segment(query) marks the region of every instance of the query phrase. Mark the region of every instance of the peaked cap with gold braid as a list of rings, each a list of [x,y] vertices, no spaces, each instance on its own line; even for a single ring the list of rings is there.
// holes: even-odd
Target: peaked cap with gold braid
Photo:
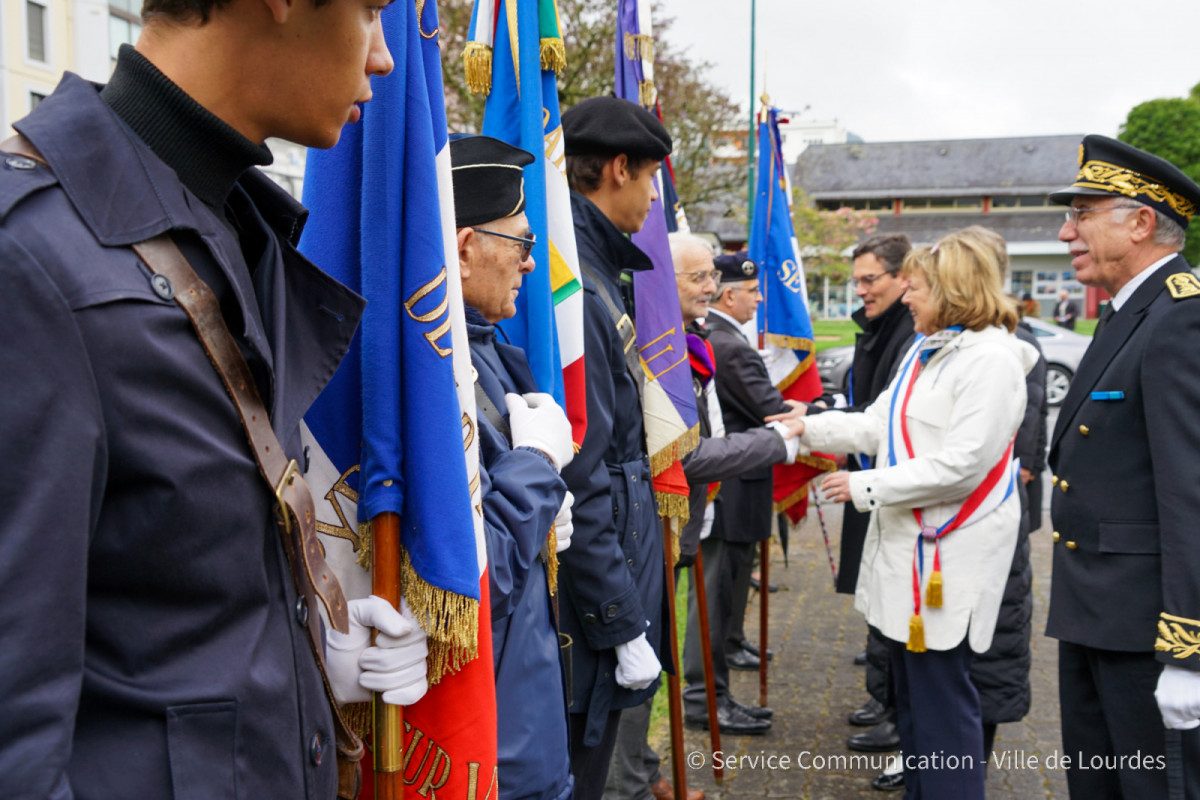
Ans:
[[[1080,148],[1080,170],[1073,184],[1048,195],[1052,202],[1068,206],[1073,197],[1079,195],[1100,195],[1123,196],[1153,207],[1186,229],[1190,220],[1200,207],[1200,187],[1181,170],[1164,159],[1112,138],[1099,135],[1084,136]]]
[[[523,182],[523,166],[534,162],[534,156],[526,151],[494,138],[480,135],[456,135],[451,135],[450,150],[456,219],[456,227],[460,228],[483,224],[518,214],[526,208]]]

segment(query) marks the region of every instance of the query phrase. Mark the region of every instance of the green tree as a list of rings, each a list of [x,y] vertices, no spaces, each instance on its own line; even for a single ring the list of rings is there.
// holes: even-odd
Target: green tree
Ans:
[[[692,60],[669,40],[673,19],[663,16],[661,5],[654,3],[655,81],[664,121],[674,140],[672,159],[678,196],[685,207],[719,200],[744,206],[745,167],[712,162],[715,138],[724,131],[736,129],[741,122],[741,111],[728,95],[708,79],[709,62]],[[616,3],[611,0],[559,0],[558,5],[568,64],[557,76],[562,111],[589,97],[612,94],[615,63]],[[474,0],[442,0],[438,7],[442,61],[447,99],[447,116],[452,131],[480,131],[485,99],[467,92],[462,59]]]
[[[793,191],[793,223],[800,248],[810,297],[819,296],[824,279],[828,278],[832,284],[844,284],[852,273],[852,263],[848,253],[861,238],[874,233],[879,219],[866,211],[856,211],[846,207],[831,211],[818,210],[802,189],[796,187]]]
[[[1118,134],[1120,140],[1170,161],[1195,181],[1200,182],[1200,84],[1196,84],[1186,98],[1155,99],[1137,105],[1130,111]],[[1200,256],[1200,224],[1190,226],[1183,254],[1191,264],[1196,265]]]

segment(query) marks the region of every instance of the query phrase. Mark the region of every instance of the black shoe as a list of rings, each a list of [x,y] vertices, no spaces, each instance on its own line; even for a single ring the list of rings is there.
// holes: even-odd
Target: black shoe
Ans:
[[[856,655],[853,659],[853,664],[856,666],[862,666],[866,665],[867,661],[867,652],[864,650]]]
[[[762,735],[771,729],[771,722],[765,719],[756,719],[745,714],[733,706],[725,705],[718,708],[717,715],[720,733],[735,735]],[[685,715],[684,723],[688,729],[707,731],[709,727],[707,714],[697,716]]]
[[[733,653],[726,653],[725,657],[728,668],[735,670],[754,671],[759,669],[760,665],[760,661],[759,657],[744,650],[739,650]]]
[[[899,749],[900,738],[894,722],[885,721],[865,732],[848,737],[846,745],[849,749],[862,752],[887,752]]]
[[[884,721],[888,717],[887,709],[879,702],[873,698],[861,707],[848,715],[848,722],[852,725],[863,727],[872,727]]]
[[[760,651],[758,646],[743,638],[738,644],[745,651],[756,657],[760,657]],[[767,657],[768,661],[772,661],[774,659],[775,655],[774,651],[769,648],[767,650]]]
[[[874,789],[882,791],[896,791],[904,789],[904,777],[903,772],[893,773],[884,772],[872,779],[871,785]]]
[[[758,578],[750,577],[750,586],[756,590],[761,590],[761,583]],[[779,591],[779,586],[774,583],[769,583],[769,593],[775,593]]]
[[[768,720],[773,717],[773,711],[770,707],[757,706],[753,706],[742,704],[731,698],[727,701],[739,711],[754,719]]]

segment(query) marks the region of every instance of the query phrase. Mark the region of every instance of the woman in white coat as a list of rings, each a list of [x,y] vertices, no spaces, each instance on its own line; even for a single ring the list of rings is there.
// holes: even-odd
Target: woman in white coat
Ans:
[[[903,299],[912,314],[918,336],[889,388],[863,413],[830,412],[789,423],[801,434],[802,450],[877,453],[877,469],[827,475],[821,487],[826,498],[872,512],[854,604],[889,641],[905,772],[906,798],[983,799],[985,771],[979,699],[968,673],[973,653],[989,649],[1018,533],[1020,510],[1012,446],[1026,403],[1025,373],[1036,363],[1036,353],[1012,335],[1019,315],[1002,290],[1002,268],[990,243],[969,229],[945,236],[935,247],[911,251],[901,271],[911,284]]]

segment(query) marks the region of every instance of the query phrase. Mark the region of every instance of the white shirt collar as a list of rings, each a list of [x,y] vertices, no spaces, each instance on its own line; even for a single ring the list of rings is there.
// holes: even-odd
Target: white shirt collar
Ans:
[[[1127,282],[1112,299],[1111,304],[1115,311],[1119,311],[1132,295],[1157,269],[1176,257],[1177,253],[1171,253],[1148,266]]]
[[[725,320],[734,327],[740,331],[741,331],[741,323],[740,323],[729,315],[717,309],[711,307],[707,310],[709,315],[715,315]]]

